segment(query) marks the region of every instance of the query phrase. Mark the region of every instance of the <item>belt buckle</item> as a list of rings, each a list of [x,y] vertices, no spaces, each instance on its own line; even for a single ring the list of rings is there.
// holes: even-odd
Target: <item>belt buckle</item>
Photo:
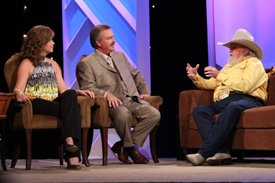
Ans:
[[[139,97],[134,95],[135,96],[128,95],[130,94],[125,93],[126,97],[128,97],[132,99],[133,101],[141,104],[140,99],[139,101]]]

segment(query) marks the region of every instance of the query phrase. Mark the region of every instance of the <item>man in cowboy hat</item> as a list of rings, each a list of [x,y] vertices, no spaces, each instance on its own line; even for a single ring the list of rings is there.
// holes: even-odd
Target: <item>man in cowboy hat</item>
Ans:
[[[229,153],[230,145],[230,136],[236,123],[237,123],[243,110],[264,105],[267,99],[267,89],[268,77],[262,64],[261,60],[263,56],[261,48],[255,43],[252,35],[246,29],[238,29],[235,33],[231,41],[224,43],[219,43],[217,44],[230,48],[230,53],[228,62],[220,71],[213,67],[209,66],[204,69],[204,73],[208,79],[204,78],[198,74],[199,63],[195,67],[191,67],[188,63],[186,68],[188,76],[199,89],[214,90],[213,98],[214,102],[212,105],[200,105],[193,110],[193,115],[203,143],[197,153],[186,155],[186,160],[195,165],[201,165],[205,164],[210,165],[214,165],[229,164],[231,161],[231,157]],[[219,116],[216,122],[213,117],[213,116],[218,114]]]

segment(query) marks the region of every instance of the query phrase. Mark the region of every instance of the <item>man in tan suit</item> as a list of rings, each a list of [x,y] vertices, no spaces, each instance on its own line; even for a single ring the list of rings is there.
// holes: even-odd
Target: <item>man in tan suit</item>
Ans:
[[[81,89],[87,89],[94,92],[97,95],[105,97],[109,105],[109,114],[112,120],[113,125],[121,139],[121,141],[115,143],[112,149],[118,155],[118,159],[124,163],[129,164],[133,163],[128,158],[129,155],[135,164],[146,164],[150,161],[136,149],[134,145],[142,146],[148,135],[155,126],[159,124],[160,118],[160,112],[142,99],[150,94],[146,82],[140,71],[132,66],[126,57],[122,52],[114,51],[115,39],[112,31],[110,25],[97,25],[90,31],[90,42],[95,51],[77,64],[76,73],[78,82]],[[131,123],[132,115],[138,119],[138,123],[132,131],[131,129]]]

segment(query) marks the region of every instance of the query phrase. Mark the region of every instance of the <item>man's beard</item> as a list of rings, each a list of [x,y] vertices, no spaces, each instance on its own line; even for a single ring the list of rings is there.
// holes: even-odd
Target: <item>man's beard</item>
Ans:
[[[242,58],[245,58],[243,57],[245,56],[241,55],[237,57],[235,56],[230,56],[228,59],[228,63],[232,65],[234,65],[238,63]]]

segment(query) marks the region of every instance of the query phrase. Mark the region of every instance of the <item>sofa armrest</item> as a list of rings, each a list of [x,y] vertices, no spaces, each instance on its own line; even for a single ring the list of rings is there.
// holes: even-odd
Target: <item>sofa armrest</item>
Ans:
[[[197,89],[193,90],[188,90],[180,92],[179,101],[179,117],[180,121],[184,121],[188,123],[189,123],[192,117],[192,112],[195,107],[202,104],[209,104],[213,103],[213,91],[207,90],[200,90]],[[183,125],[185,124],[180,124]]]
[[[147,96],[143,99],[152,105],[154,107],[159,110],[160,107],[163,103],[163,98],[160,96]]]
[[[179,95],[179,125],[180,135],[182,136],[186,136],[190,127],[196,128],[192,113],[193,109],[197,106],[203,104],[209,104],[213,103],[213,91],[207,90],[202,90],[196,89],[194,90],[189,90],[181,91]],[[187,145],[188,138],[182,138],[181,136],[181,143],[183,147],[186,143]]]

